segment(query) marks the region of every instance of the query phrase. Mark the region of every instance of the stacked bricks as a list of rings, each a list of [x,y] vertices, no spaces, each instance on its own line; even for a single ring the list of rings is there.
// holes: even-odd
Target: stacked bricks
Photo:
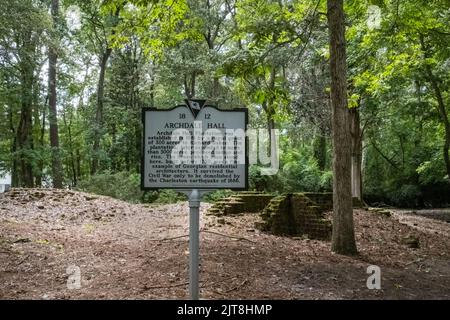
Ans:
[[[259,192],[240,192],[229,197],[216,202],[213,206],[209,209],[207,214],[219,216],[246,213],[259,213],[267,206],[270,201],[274,196],[272,195]]]
[[[261,214],[263,222],[257,225],[261,229],[276,235],[293,236],[305,236],[311,239],[329,240],[331,236],[331,221],[325,219],[324,214],[325,211],[331,210],[332,206],[332,194],[318,193],[294,193],[273,198]],[[312,198],[319,202],[319,205],[311,199]]]

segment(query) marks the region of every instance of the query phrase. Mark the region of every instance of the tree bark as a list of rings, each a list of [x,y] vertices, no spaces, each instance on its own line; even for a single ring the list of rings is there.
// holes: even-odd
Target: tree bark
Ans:
[[[318,166],[321,171],[325,171],[326,161],[326,139],[325,134],[324,132],[320,132],[315,138],[314,143],[314,157],[316,158]]]
[[[81,165],[81,156],[80,151],[77,147],[76,152],[76,170],[77,174],[76,172],[77,177],[81,177],[82,176]]]
[[[67,122],[66,115],[64,111],[63,114],[63,121],[65,126],[67,130],[69,146],[70,154],[71,169],[72,179],[72,187],[76,187],[77,183],[77,175],[75,159],[74,152],[73,142],[71,130],[71,125],[72,121]]]
[[[99,164],[99,154],[101,134],[103,126],[104,93],[105,77],[107,63],[110,56],[112,52],[112,48],[107,48],[101,57],[100,62],[100,67],[99,78],[97,88],[97,104],[95,120],[94,138],[93,149],[93,156],[91,168],[91,175],[95,175],[98,170]]]
[[[56,44],[52,43],[49,48],[48,58],[49,60],[48,81],[49,111],[50,140],[52,163],[52,170],[53,188],[63,188],[63,176],[59,146],[59,135],[57,119],[57,108],[56,77],[57,72],[56,68],[57,64],[57,49]],[[59,17],[59,0],[52,0],[51,8],[51,12],[53,20],[53,26],[55,34],[57,34],[57,30]],[[58,36],[54,36],[53,42],[57,40]]]
[[[211,100],[215,101],[217,102],[219,98],[220,90],[220,85],[219,78],[216,76],[214,76],[213,79],[212,89],[211,96]]]
[[[8,109],[8,114],[10,126],[11,134],[11,154],[14,155],[12,159],[11,185],[13,187],[18,187],[18,166],[17,159],[15,155],[17,150],[17,140],[16,131],[14,127],[13,116],[13,111],[11,105]]]
[[[19,185],[25,187],[34,187],[32,161],[28,153],[33,149],[32,124],[32,107],[30,99],[26,96],[30,96],[30,92],[24,92],[32,88],[27,85],[28,80],[24,80],[22,91],[22,98],[21,115],[19,125],[17,132],[17,140],[19,155],[20,179]]]
[[[190,80],[188,80],[189,75],[185,74],[184,77],[184,86],[185,96],[189,99],[191,99],[195,97],[196,80],[197,72],[198,71],[192,71],[192,72],[190,75]]]
[[[40,108],[40,97],[41,87],[39,82],[35,77],[32,86],[32,103],[31,101],[32,108],[32,126],[33,144],[33,148],[36,149],[38,154],[45,152],[45,142],[44,144],[45,136],[45,121],[46,115],[47,97],[46,99],[43,108]],[[42,181],[44,170],[45,164],[44,157],[40,156],[33,156],[34,159],[30,159],[32,162],[33,172],[34,186],[38,187],[42,185]]]
[[[39,132],[39,136],[35,138],[37,138],[37,146],[39,150],[44,150],[45,146],[45,128],[46,114],[47,98],[42,109],[42,122],[41,117],[39,105],[39,92],[40,88],[39,84],[35,84],[33,91],[33,106],[34,122],[33,126],[34,128],[34,132]],[[37,167],[34,174],[34,182],[35,186],[42,186],[42,181],[44,169],[45,165],[43,157],[39,157],[37,161]]]
[[[359,108],[354,108],[350,110],[350,124],[351,128],[352,148],[352,160],[351,164],[352,172],[351,176],[352,182],[352,197],[357,199],[362,200],[362,134],[360,124]]]
[[[349,121],[349,114],[347,97],[346,58],[346,50],[344,17],[343,0],[327,0],[327,12],[329,32],[330,48],[331,99],[332,105],[332,129],[333,151],[333,219],[332,242],[332,251],[341,254],[352,255],[357,253],[354,232],[351,186],[351,141]]]
[[[31,31],[29,30],[24,33],[23,40],[23,46],[19,48],[20,64],[21,100],[20,122],[16,133],[17,135],[17,144],[18,164],[19,172],[17,185],[24,187],[34,187],[33,170],[33,162],[32,151],[34,148],[33,144],[32,125],[32,97],[35,63],[32,58],[35,47]]]
[[[100,56],[100,66],[99,77],[97,87],[97,105],[95,119],[93,150],[91,166],[91,175],[95,175],[98,170],[99,166],[99,157],[101,134],[102,136],[103,122],[104,98],[105,77],[107,64],[110,57],[112,53],[112,49],[110,46],[107,38],[105,38],[105,46],[103,51]],[[118,19],[121,7],[116,8],[113,18]],[[116,20],[112,26],[111,35],[115,34],[114,28],[117,26],[118,20]]]

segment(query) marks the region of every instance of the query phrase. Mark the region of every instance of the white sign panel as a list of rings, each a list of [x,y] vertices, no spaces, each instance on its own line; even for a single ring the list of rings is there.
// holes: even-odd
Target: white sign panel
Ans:
[[[11,184],[11,176],[8,174],[10,173],[2,172],[0,170],[0,193],[2,193],[6,191],[10,188]]]
[[[0,184],[11,185],[11,175],[10,177],[9,173],[3,172],[0,171]]]
[[[144,133],[143,138],[143,154],[141,180],[141,188],[146,189],[222,189],[245,190],[248,186],[248,173],[245,132],[248,119],[247,109],[220,110],[212,106],[203,106],[204,100],[189,100],[187,105],[181,105],[169,110],[163,110],[150,108],[144,109],[143,114]]]

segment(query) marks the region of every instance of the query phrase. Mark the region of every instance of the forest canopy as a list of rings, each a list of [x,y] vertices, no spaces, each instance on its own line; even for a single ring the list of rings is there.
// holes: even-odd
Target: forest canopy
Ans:
[[[326,1],[315,0],[36,0],[9,0],[0,2],[0,172],[11,172],[13,187],[62,187],[77,188],[115,196],[130,201],[155,201],[156,194],[144,194],[138,189],[142,147],[141,109],[146,107],[171,108],[187,98],[202,98],[223,109],[248,107],[252,128],[280,128],[280,171],[274,176],[261,175],[259,166],[250,167],[250,186],[254,189],[272,192],[331,191],[332,185],[331,117],[328,27]],[[372,203],[384,203],[399,206],[441,206],[450,203],[450,24],[450,2],[446,0],[377,0],[369,1],[345,1],[345,19],[347,47],[347,93],[351,130],[353,195]],[[177,199],[177,195],[166,190],[159,199]],[[111,191],[111,184],[117,185],[119,190]]]

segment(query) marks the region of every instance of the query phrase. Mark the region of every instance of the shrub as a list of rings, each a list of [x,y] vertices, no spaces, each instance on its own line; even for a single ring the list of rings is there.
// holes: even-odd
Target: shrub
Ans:
[[[396,206],[403,207],[416,207],[421,205],[422,201],[421,193],[420,189],[417,185],[407,184],[397,189],[391,193],[390,199],[391,203]]]
[[[261,174],[261,169],[258,165],[253,165],[249,167],[249,187],[251,190],[262,191],[267,190],[269,183],[269,181],[268,176],[264,175]]]
[[[104,172],[80,181],[76,189],[85,192],[108,196],[133,203],[138,203],[142,201],[143,193],[140,188],[140,177],[137,173],[121,172],[115,173],[113,174],[109,172]]]
[[[205,194],[207,195],[204,195],[202,200],[206,202],[215,202],[227,197],[233,194],[234,193],[232,190],[224,189],[223,190],[221,189],[222,190],[218,190]]]
[[[333,178],[332,171],[324,171],[321,176],[320,179],[320,190],[323,191],[331,192],[333,187],[332,186],[333,182]]]
[[[289,192],[304,191],[310,191],[312,192],[319,191],[321,187],[321,172],[318,167],[316,161],[313,159],[307,159],[303,158],[286,163],[280,173],[284,182],[285,187],[285,191]]]
[[[155,191],[157,194],[157,198],[152,202],[156,203],[161,204],[166,204],[175,203],[181,201],[186,201],[188,197],[184,194],[170,189],[161,189],[163,190]]]
[[[84,180],[80,181],[76,189],[85,192],[108,196],[118,199],[133,203],[156,203],[163,204],[174,203],[180,201],[184,201],[187,199],[185,195],[172,190],[167,189],[155,191],[142,191],[140,187],[140,175],[136,173],[122,172],[115,173],[106,172],[89,177]]]

